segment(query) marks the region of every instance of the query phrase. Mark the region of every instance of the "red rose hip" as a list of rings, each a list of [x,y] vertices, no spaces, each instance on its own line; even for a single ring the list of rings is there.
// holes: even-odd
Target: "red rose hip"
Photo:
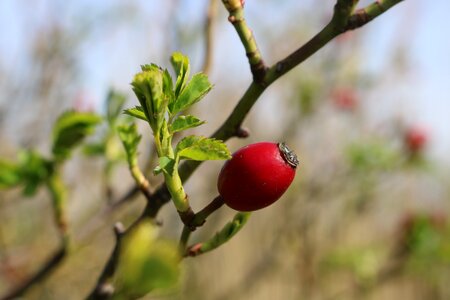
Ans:
[[[299,163],[295,154],[283,143],[278,143],[262,142],[249,145],[242,148],[233,154],[231,159],[225,163],[219,175],[218,182],[218,190],[224,201],[230,207],[239,211],[254,211],[265,207],[273,203],[280,198],[290,185],[294,178],[296,168]]]

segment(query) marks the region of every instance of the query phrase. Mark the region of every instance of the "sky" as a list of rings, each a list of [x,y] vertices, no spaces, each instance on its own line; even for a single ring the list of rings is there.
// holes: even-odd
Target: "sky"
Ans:
[[[0,66],[7,70],[26,68],[27,46],[37,29],[55,20],[66,26],[72,26],[82,16],[95,24],[87,39],[77,51],[77,57],[81,62],[81,84],[99,103],[111,85],[116,86],[120,89],[127,89],[130,80],[140,65],[150,57],[155,61],[167,62],[168,58],[160,55],[170,48],[186,49],[198,67],[201,53],[197,48],[186,48],[181,41],[164,30],[168,18],[166,13],[168,6],[180,6],[171,20],[189,28],[194,29],[202,23],[206,0],[150,1],[129,1],[129,16],[122,19],[116,24],[110,24],[117,19],[101,18],[101,21],[88,19],[92,16],[103,17],[103,11],[108,11],[110,15],[123,13],[123,11],[114,11],[114,7],[125,8],[121,0],[73,1],[51,0],[20,1],[14,0],[0,0]],[[405,0],[357,33],[364,36],[363,56],[366,61],[367,71],[382,73],[388,71],[390,62],[387,58],[395,47],[401,43],[406,44],[408,57],[413,66],[396,85],[387,85],[388,89],[377,97],[396,98],[394,105],[407,106],[407,119],[415,123],[421,123],[430,130],[433,143],[432,155],[449,160],[447,153],[450,153],[450,105],[450,39],[450,25],[447,14],[450,8],[450,1],[446,0],[423,1],[419,0]],[[253,25],[258,38],[264,39],[263,31],[256,32],[259,23],[264,30],[273,28],[278,31],[273,24],[300,8],[312,9],[317,2],[313,0],[293,1],[246,0],[246,12],[249,23]],[[234,50],[242,52],[241,46],[236,41],[235,33],[228,24],[224,23],[226,27],[218,27],[220,31],[218,45],[224,45],[217,51],[216,56],[220,56]],[[231,54],[226,65],[220,67],[231,69],[241,64],[245,57]],[[332,8],[334,0],[323,0],[322,5]],[[148,15],[148,18],[133,18],[135,14]],[[169,46],[164,41],[168,39],[172,42]],[[142,40],[142,36],[147,36],[149,40]],[[312,14],[308,18],[314,19],[316,15]],[[362,5],[371,2],[363,0]],[[129,55],[131,46],[133,55]]]

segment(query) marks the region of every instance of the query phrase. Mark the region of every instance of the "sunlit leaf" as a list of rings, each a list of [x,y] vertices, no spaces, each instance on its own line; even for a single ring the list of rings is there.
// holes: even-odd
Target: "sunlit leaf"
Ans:
[[[9,188],[14,186],[20,183],[21,179],[21,176],[18,168],[15,164],[8,161],[2,160],[0,160],[0,188]]]
[[[189,136],[182,139],[178,144],[175,151],[176,153],[175,155],[180,159],[187,159],[200,161],[209,160],[222,160],[231,158],[231,155],[226,145],[222,141],[204,137],[198,136]]]
[[[190,72],[190,66],[188,57],[179,52],[176,52],[172,54],[171,58],[171,62],[176,74],[177,80],[176,78],[175,93],[175,98],[178,98],[185,86],[189,76]]]
[[[208,79],[208,78],[205,74],[199,73],[200,74],[195,74],[191,80],[181,93],[172,104],[169,108],[172,115],[174,115],[180,112],[185,110],[202,99],[212,88],[212,86]]]
[[[122,249],[116,274],[115,281],[116,292],[119,298],[123,297],[126,299],[136,299],[142,297],[148,293],[153,291],[157,291],[161,292],[176,287],[179,282],[181,271],[179,252],[176,244],[163,240],[157,238],[157,230],[153,224],[149,222],[143,222],[122,240]]]
[[[179,116],[174,120],[169,129],[171,133],[174,133],[182,131],[187,129],[196,127],[201,125],[205,123],[205,121],[201,121],[201,120],[191,115],[186,115],[188,116]]]
[[[109,122],[112,123],[114,120],[118,118],[122,111],[124,105],[126,101],[126,96],[122,94],[112,90],[108,93],[106,104],[107,104],[107,110],[106,115]]]
[[[137,106],[134,108],[124,110],[124,113],[133,117],[146,121],[148,121],[144,111],[141,106]]]
[[[57,160],[65,159],[69,157],[72,149],[77,145],[82,142],[83,139],[94,131],[96,125],[101,122],[101,117],[93,113],[84,113],[72,111],[68,111],[60,116],[56,122],[53,129],[53,143],[52,152]]]
[[[129,125],[124,125],[118,126],[118,130],[119,136],[124,146],[127,157],[128,163],[132,166],[137,165],[138,146],[142,136],[138,134],[136,123],[135,125],[134,123]]]

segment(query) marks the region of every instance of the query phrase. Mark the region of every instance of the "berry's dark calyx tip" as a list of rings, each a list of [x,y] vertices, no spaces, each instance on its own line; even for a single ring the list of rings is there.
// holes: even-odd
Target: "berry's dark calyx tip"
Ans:
[[[297,168],[298,164],[299,166],[299,161],[295,153],[287,147],[287,145],[283,142],[279,143],[278,142],[278,147],[283,157],[288,164],[294,168]]]

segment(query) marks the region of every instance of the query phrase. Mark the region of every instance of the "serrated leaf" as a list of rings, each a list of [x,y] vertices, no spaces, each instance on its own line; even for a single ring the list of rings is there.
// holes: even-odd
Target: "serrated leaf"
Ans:
[[[204,137],[198,136],[189,136],[182,139],[178,144],[175,151],[175,156],[179,159],[187,159],[200,161],[211,160],[223,160],[231,158],[231,155],[226,145],[222,141]]]
[[[57,160],[66,159],[70,156],[71,150],[83,140],[87,136],[93,133],[96,125],[102,121],[101,117],[93,113],[84,113],[72,111],[65,112],[57,120],[53,129],[53,141],[52,152]]]
[[[138,146],[142,136],[138,134],[136,124],[133,124],[128,125],[124,125],[118,126],[118,133],[121,140],[124,146],[127,157],[128,162],[131,167],[137,165],[137,160]]]
[[[153,291],[157,291],[161,292],[175,287],[179,282],[181,271],[179,251],[175,244],[168,241],[159,239],[157,235],[157,229],[151,222],[143,222],[128,235],[123,240],[123,247],[120,254],[117,270],[114,280],[114,285],[116,288],[116,295],[121,299],[136,299],[142,297],[148,293]]]
[[[189,58],[181,53],[180,52],[176,52],[172,54],[171,58],[171,62],[176,74],[177,78],[175,86],[175,98],[178,98],[185,86],[189,76],[190,70]]]
[[[201,248],[201,252],[205,252],[213,250],[217,248],[227,242],[241,230],[245,225],[250,217],[251,213],[247,212],[239,212],[234,216],[233,220],[229,222],[218,232],[209,240],[203,243]]]
[[[164,87],[163,78],[163,71],[154,65],[143,67],[144,71],[135,75],[132,83],[133,89],[141,105],[143,111],[154,133],[155,132],[159,131],[164,118],[169,101],[169,97],[164,96],[163,85]]]
[[[122,111],[124,105],[126,101],[126,97],[122,94],[111,90],[108,94],[106,103],[107,105],[107,110],[106,117],[107,115],[107,120],[111,123],[118,118]]]
[[[155,175],[160,173],[163,172],[170,175],[173,174],[174,169],[175,165],[175,160],[171,158],[164,156],[159,158],[159,163],[158,167],[154,169],[154,171]]]
[[[21,175],[19,171],[19,168],[13,163],[4,160],[0,160],[0,188],[10,188],[20,183],[21,179]]]
[[[163,92],[164,96],[166,99],[167,105],[171,105],[171,103],[173,103],[175,99],[175,93],[173,89],[173,81],[171,76],[167,69],[165,69],[163,75]]]
[[[197,127],[205,123],[205,121],[201,121],[201,120],[191,115],[186,115],[188,116],[178,116],[169,127],[170,132],[173,133],[179,132],[187,129]]]
[[[135,106],[135,108],[128,109],[124,110],[124,114],[126,114],[139,119],[146,121],[148,121],[148,120],[146,116],[144,111],[141,106]]]
[[[176,99],[169,107],[171,114],[174,115],[180,112],[185,110],[202,99],[212,88],[212,86],[205,74],[199,73],[194,75],[189,83],[183,90],[181,94]]]

